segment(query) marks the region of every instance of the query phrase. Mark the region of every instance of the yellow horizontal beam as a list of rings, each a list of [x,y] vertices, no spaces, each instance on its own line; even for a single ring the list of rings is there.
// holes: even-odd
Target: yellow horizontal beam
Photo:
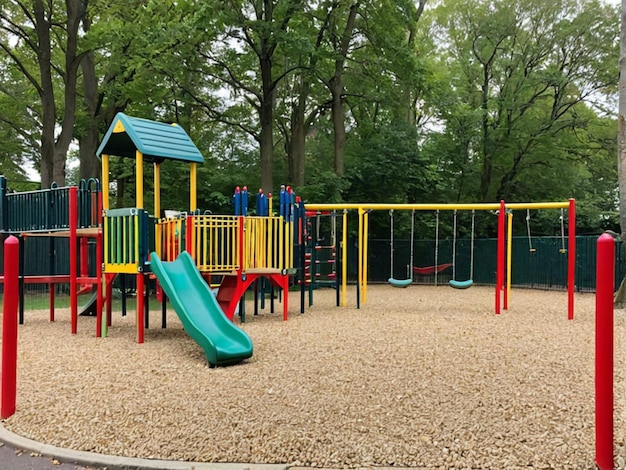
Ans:
[[[497,210],[501,207],[499,203],[454,204],[394,204],[372,203],[346,203],[344,204],[304,204],[307,210],[327,211],[338,210],[393,210],[483,210]]]
[[[138,274],[138,268],[137,264],[112,264],[106,263],[104,266],[104,273],[133,274]]]
[[[435,204],[425,203],[403,204],[363,203],[314,204],[305,204],[307,210],[325,211],[354,210],[420,210],[428,211],[442,210],[500,210],[500,203],[477,203],[455,204]],[[528,203],[506,203],[506,208],[511,210],[520,209],[550,209],[565,208],[569,207],[569,201],[564,202],[550,202]]]
[[[550,202],[528,203],[507,203],[506,206],[507,209],[515,210],[520,209],[527,209],[531,210],[536,209],[550,209],[569,208],[570,202],[566,201],[564,202]]]

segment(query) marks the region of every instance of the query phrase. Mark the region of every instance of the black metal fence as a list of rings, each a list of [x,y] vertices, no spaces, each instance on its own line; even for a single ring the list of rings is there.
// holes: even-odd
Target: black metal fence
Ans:
[[[439,240],[436,264],[435,261],[435,240],[414,240],[413,266],[423,268],[438,265],[453,264],[436,275],[432,273],[425,275],[414,272],[410,265],[410,240],[394,239],[394,265],[391,271],[391,243],[389,239],[370,240],[368,251],[368,282],[387,282],[388,278],[406,279],[412,276],[416,284],[446,283],[452,279],[461,280],[473,279],[476,284],[495,285],[495,274],[497,239],[475,239],[472,267],[471,240],[459,238],[456,243],[456,257],[452,257],[452,240]],[[562,252],[562,239],[558,237],[532,238],[534,251],[530,251],[527,237],[514,237],[512,247],[512,270],[511,277],[513,286],[544,289],[566,290],[567,284],[567,253]],[[69,274],[69,253],[67,239],[51,237],[26,237],[24,245],[24,275]],[[576,250],[576,291],[595,291],[595,285],[597,236],[578,236]],[[617,241],[616,248],[615,290],[626,273],[624,247]],[[348,277],[353,283],[356,279],[357,255],[356,240],[351,240],[348,247]],[[95,275],[95,244],[89,243],[90,275]],[[2,269],[2,258],[0,249],[0,272]]]
[[[0,175],[0,233],[28,233],[46,232],[69,229],[70,223],[70,187],[58,187],[54,185],[49,189],[25,192],[9,192],[6,179]],[[81,180],[76,189],[78,228],[97,227],[99,218],[98,207],[98,196],[100,192],[99,180],[92,178],[88,180]]]
[[[497,239],[478,239],[474,242],[473,265],[471,243],[471,239],[457,239],[455,259],[453,259],[453,243],[451,239],[438,240],[437,260],[435,264],[435,240],[414,240],[413,266],[421,268],[453,264],[436,275],[432,274],[423,275],[413,272],[410,266],[410,241],[394,239],[394,265],[392,270],[391,263],[391,239],[382,240],[370,240],[368,262],[368,282],[386,282],[388,278],[405,279],[413,275],[414,282],[421,284],[445,283],[452,279],[461,280],[473,279],[476,284],[495,285],[495,274],[497,247]],[[556,290],[567,289],[567,242],[565,239],[565,251],[562,237],[537,237],[532,239],[532,252],[527,237],[514,237],[512,244],[511,282],[513,286]],[[595,291],[596,251],[597,236],[578,236],[576,247],[576,291]],[[617,289],[626,272],[623,246],[621,242],[617,242],[615,280]],[[349,274],[356,275],[356,250],[352,249]]]

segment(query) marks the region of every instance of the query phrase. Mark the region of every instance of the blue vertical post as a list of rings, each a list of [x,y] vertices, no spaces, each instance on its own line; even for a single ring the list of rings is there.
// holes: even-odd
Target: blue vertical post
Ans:
[[[288,201],[288,212],[289,220],[292,221],[294,220],[295,211],[296,197],[295,191],[289,186],[287,188],[289,200]]]
[[[239,186],[235,187],[235,192],[233,196],[234,212],[236,216],[242,215],[240,211],[241,209],[241,191]]]
[[[301,288],[300,297],[300,312],[302,315],[305,311],[306,280],[305,266],[306,264],[306,209],[303,201],[298,196],[297,201],[297,223],[296,227],[297,231],[297,238],[300,250],[299,252],[300,276],[300,284]]]
[[[247,186],[244,186],[241,192],[241,215],[246,216],[248,215],[248,191]]]
[[[285,187],[285,185],[281,185],[279,196],[279,215],[285,217],[286,217],[286,199],[287,195]]]
[[[263,192],[262,188],[260,188],[258,192],[256,204],[256,211],[258,216],[268,216],[268,203],[267,198]]]

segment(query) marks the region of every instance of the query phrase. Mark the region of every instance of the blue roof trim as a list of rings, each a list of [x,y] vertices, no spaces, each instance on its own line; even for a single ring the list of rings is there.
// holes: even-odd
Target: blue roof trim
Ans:
[[[182,127],[140,118],[131,117],[119,112],[109,127],[96,153],[99,157],[103,154],[134,158],[138,149],[146,159],[158,161],[168,159],[183,161],[193,163],[203,163],[204,159],[201,153]],[[122,125],[125,131],[121,133],[113,132],[119,121]]]

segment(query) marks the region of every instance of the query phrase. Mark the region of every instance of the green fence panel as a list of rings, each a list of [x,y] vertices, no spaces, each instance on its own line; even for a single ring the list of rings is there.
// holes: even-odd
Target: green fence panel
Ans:
[[[462,238],[456,241],[455,259],[453,260],[453,243],[451,239],[439,240],[438,244],[434,240],[415,240],[413,247],[413,266],[426,267],[435,265],[435,248],[437,244],[437,265],[455,263],[454,270],[451,266],[437,275],[437,284],[443,284],[452,279],[454,271],[456,280],[466,280],[472,278],[476,284],[495,285],[497,250],[497,239],[478,239],[474,241],[473,267],[472,268],[471,239]],[[513,286],[546,289],[567,289],[568,253],[562,251],[564,240],[560,237],[537,237],[532,240],[534,251],[530,251],[527,237],[513,237],[512,244],[511,281]],[[388,278],[405,279],[411,276],[411,270],[406,270],[410,263],[410,241],[402,239],[394,240],[394,266],[391,270],[391,240],[387,239],[370,240],[368,251],[368,282],[386,282]],[[596,250],[597,236],[578,236],[576,242],[576,291],[595,291]],[[615,272],[616,290],[624,277],[626,259],[622,243],[617,241]],[[350,279],[356,279],[356,249],[349,250]],[[435,284],[435,276],[413,274],[414,281],[419,284]]]

